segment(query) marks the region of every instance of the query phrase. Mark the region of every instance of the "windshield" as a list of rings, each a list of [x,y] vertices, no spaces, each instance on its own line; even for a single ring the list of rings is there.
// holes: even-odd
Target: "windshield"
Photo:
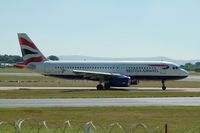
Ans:
[[[173,69],[179,69],[179,67],[174,65],[172,68]]]

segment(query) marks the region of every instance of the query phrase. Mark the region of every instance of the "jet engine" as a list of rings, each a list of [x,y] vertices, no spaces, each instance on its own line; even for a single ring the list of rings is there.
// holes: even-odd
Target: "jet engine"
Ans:
[[[110,78],[109,84],[110,82],[110,86],[121,87],[128,87],[131,83],[131,78],[128,76],[118,76],[120,77],[115,77],[111,79]]]

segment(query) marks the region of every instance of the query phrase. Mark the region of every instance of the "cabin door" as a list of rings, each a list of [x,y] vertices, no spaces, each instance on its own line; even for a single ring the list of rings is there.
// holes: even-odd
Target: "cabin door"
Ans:
[[[164,70],[161,66],[160,70],[160,74],[167,74],[167,72],[165,68]]]

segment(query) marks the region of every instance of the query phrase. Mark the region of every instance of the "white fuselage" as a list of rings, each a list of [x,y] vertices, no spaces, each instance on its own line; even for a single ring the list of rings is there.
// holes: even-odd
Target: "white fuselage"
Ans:
[[[138,84],[140,80],[161,80],[162,84],[162,89],[164,90],[166,89],[165,82],[167,80],[173,80],[182,79],[188,76],[188,72],[180,68],[175,64],[170,62],[158,61],[100,61],[84,61],[80,62],[74,61],[63,62],[57,61],[48,61],[45,57],[36,46],[33,42],[27,35],[26,33],[18,33],[18,37],[22,53],[23,58],[23,62],[16,63],[15,67],[22,68],[28,68],[36,72],[40,73],[44,75],[58,77],[68,79],[83,79],[94,80],[99,81],[99,85],[97,85],[97,90],[108,89],[112,86],[121,87],[126,87],[130,85]],[[101,84],[104,83],[104,86]]]
[[[141,80],[139,79],[148,80],[168,80],[172,79],[173,80],[180,79],[184,78],[188,76],[188,72],[183,69],[179,68],[176,64],[170,62],[160,61],[107,61],[83,61],[79,62],[75,61],[62,62],[58,61],[46,61],[42,62],[33,62],[29,64],[28,63],[28,68],[30,68],[36,72],[41,73],[44,75],[62,77],[67,79],[76,78],[84,78],[79,75],[77,75],[72,71],[75,70],[91,71],[100,72],[116,73],[119,74],[126,75],[131,77],[131,79],[136,79]]]

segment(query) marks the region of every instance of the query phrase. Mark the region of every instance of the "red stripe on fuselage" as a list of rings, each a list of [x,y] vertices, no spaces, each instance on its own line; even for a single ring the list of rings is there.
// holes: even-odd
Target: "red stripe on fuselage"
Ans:
[[[41,57],[33,57],[23,62],[26,64],[30,63],[31,62],[42,62],[44,60],[43,57],[39,56]]]
[[[149,65],[149,66],[162,67],[168,67],[168,65],[164,65],[154,64],[153,65]]]
[[[19,69],[24,69],[25,67],[26,66],[16,65],[18,64],[15,65],[13,66]]]
[[[22,37],[19,37],[20,46],[21,45],[23,45],[28,46],[36,50],[38,50],[36,46],[31,42],[28,41]]]
[[[25,68],[25,66],[24,62],[19,62],[13,65],[16,66],[14,67],[21,69]]]
[[[18,62],[15,64],[21,65],[25,65],[24,62]]]

